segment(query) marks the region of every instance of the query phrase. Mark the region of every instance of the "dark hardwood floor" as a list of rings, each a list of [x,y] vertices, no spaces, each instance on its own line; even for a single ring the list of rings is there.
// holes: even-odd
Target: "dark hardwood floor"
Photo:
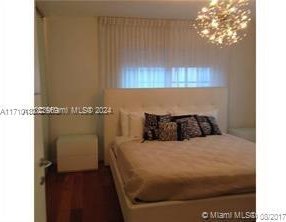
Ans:
[[[46,186],[47,212],[48,222],[123,222],[123,219],[116,191],[114,185],[110,169],[100,162],[98,170],[92,171],[68,173],[57,173],[55,167],[50,170],[47,174]]]

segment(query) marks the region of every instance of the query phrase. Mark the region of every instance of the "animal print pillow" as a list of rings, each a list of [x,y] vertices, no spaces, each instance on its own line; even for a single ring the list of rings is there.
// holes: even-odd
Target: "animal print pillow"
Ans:
[[[196,118],[199,124],[201,129],[205,136],[206,135],[211,135],[212,133],[212,128],[207,116],[203,116],[197,115]]]
[[[203,116],[197,115],[196,117],[199,124],[202,130],[205,135],[221,135],[221,132],[216,121],[215,117],[211,116]]]
[[[161,122],[163,123],[159,123],[159,140],[164,141],[176,141],[177,139],[177,124],[174,122],[165,122],[167,123]]]
[[[171,121],[171,116],[170,114],[164,115],[157,115],[153,114],[145,113],[145,117],[144,132],[144,139],[147,140],[158,140],[159,138],[159,123],[166,123]]]
[[[212,129],[212,135],[222,135],[221,130],[220,130],[216,120],[215,117],[211,116],[208,116],[208,119],[211,125]]]
[[[195,116],[190,116],[188,117],[175,120],[178,126],[177,127],[178,140],[182,141],[182,140],[191,138],[204,136],[204,135]]]

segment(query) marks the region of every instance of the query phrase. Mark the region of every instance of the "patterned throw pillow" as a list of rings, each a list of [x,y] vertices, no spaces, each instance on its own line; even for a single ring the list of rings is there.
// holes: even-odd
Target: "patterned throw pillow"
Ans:
[[[176,141],[177,139],[177,124],[174,122],[169,122],[165,123],[159,123],[159,140],[164,141]]]
[[[147,140],[155,140],[159,139],[159,123],[163,123],[170,122],[171,120],[171,116],[170,114],[164,115],[157,115],[153,114],[145,113],[145,117],[144,134],[144,139]]]
[[[176,122],[177,120],[182,119],[189,117],[193,117],[195,115],[188,114],[190,115],[181,115],[171,116],[171,120],[172,122]]]
[[[189,117],[178,119],[176,121],[178,129],[177,131],[178,133],[178,140],[183,141],[181,140],[204,136],[203,132],[202,132],[198,122],[195,116],[189,116]]]
[[[212,135],[212,128],[207,116],[203,116],[197,115],[196,118],[199,124],[201,129],[205,136],[206,135]]]
[[[212,129],[212,135],[222,135],[221,130],[220,130],[216,120],[215,117],[211,116],[208,116],[208,119],[211,125]]]
[[[202,130],[205,135],[222,135],[222,134],[216,121],[215,117],[211,116],[201,116],[197,115],[196,117]]]

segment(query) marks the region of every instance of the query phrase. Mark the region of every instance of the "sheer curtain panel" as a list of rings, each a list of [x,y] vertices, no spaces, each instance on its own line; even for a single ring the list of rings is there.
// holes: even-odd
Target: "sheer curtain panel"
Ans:
[[[99,17],[99,55],[100,63],[99,88],[128,88],[193,87],[226,86],[229,60],[228,51],[208,43],[200,38],[192,26],[192,21],[182,20],[171,20],[128,18],[106,17]]]
[[[103,90],[107,88],[139,88],[182,87],[198,87],[225,86],[227,82],[227,77],[229,61],[229,51],[207,43],[204,39],[201,39],[192,26],[192,21],[177,20],[144,19],[134,18],[98,17],[98,44],[99,70],[98,79],[96,87],[97,91],[96,98],[98,106],[103,105]],[[99,146],[103,146],[103,117],[97,114],[97,132],[99,139]]]

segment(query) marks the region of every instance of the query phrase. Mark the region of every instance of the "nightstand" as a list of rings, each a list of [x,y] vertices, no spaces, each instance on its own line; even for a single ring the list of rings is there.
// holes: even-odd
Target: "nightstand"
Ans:
[[[228,131],[229,134],[239,137],[249,140],[253,142],[256,142],[256,129],[254,128],[230,128]]]
[[[60,136],[57,141],[57,164],[58,172],[64,172],[79,171],[97,169],[98,167],[98,140],[96,135],[68,135],[66,136]]]

